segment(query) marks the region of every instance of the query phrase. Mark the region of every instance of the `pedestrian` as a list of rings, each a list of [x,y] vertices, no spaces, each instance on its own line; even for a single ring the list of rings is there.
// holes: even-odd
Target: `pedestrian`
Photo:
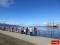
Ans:
[[[25,27],[21,28],[21,33],[24,34],[24,28]]]
[[[28,35],[28,26],[26,29],[26,35]]]
[[[18,27],[16,27],[15,30],[15,32],[18,32]]]
[[[14,27],[12,27],[12,32],[14,32]]]
[[[34,27],[34,35],[37,36],[37,29],[38,28]]]
[[[8,31],[10,31],[10,25],[8,28]]]
[[[26,33],[26,29],[24,27],[24,35]]]
[[[30,27],[30,36],[32,36],[32,27]]]
[[[4,27],[2,27],[2,30],[4,30]]]
[[[5,30],[5,27],[2,27],[3,30]]]
[[[21,29],[21,35],[22,33],[22,27]]]
[[[4,29],[5,30],[6,30],[5,26]]]

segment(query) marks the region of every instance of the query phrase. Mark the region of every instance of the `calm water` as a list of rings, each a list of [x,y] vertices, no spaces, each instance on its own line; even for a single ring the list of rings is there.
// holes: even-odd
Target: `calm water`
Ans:
[[[37,35],[40,36],[50,37],[55,38],[60,38],[60,28],[48,28],[44,26],[39,26],[41,27],[36,27],[38,30]],[[23,27],[17,27],[19,28],[18,32],[20,33],[22,31],[20,29]],[[24,28],[28,28],[26,27],[31,28],[28,26],[24,26]],[[29,30],[28,33],[29,34],[30,34]],[[33,27],[32,27],[33,29],[35,28]],[[34,35],[34,30],[33,33]]]

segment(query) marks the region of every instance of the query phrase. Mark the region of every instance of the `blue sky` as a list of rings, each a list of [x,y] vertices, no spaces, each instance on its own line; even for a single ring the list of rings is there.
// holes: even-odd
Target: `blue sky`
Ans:
[[[49,19],[50,20],[53,21],[53,18],[55,22],[59,22],[60,20],[60,0],[0,0],[0,20],[6,20],[7,22],[11,22],[16,23],[29,25],[27,24],[33,24],[36,23],[34,24],[43,23],[47,23]]]

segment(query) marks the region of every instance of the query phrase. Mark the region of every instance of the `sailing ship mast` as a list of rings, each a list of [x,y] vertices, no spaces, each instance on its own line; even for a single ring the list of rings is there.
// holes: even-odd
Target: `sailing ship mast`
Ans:
[[[54,25],[54,19],[53,21],[53,27]]]
[[[48,22],[48,27],[49,25],[49,20]]]
[[[50,21],[50,27],[51,25],[51,19]]]

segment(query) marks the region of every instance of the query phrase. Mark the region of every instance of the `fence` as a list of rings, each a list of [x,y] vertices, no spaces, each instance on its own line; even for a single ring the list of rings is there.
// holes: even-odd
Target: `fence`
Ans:
[[[60,39],[60,32],[56,31],[46,31],[38,30],[38,31],[37,35],[40,36],[42,36],[47,37]]]
[[[50,31],[38,30],[37,32],[37,36],[41,36],[45,37],[54,38],[60,39],[60,32],[58,31]],[[21,33],[21,30],[18,30],[18,33]],[[33,36],[34,34],[34,29],[33,31]],[[30,34],[29,30],[28,33],[29,34]],[[12,33],[12,30],[11,31]],[[14,30],[13,31],[14,33]]]
[[[50,31],[38,30],[37,32],[37,36],[41,36],[45,37],[54,38],[60,39],[60,32],[58,31]],[[18,30],[18,33],[21,33],[21,30]],[[30,32],[28,30],[28,34],[30,34]],[[33,31],[33,36],[34,34],[34,29]]]

